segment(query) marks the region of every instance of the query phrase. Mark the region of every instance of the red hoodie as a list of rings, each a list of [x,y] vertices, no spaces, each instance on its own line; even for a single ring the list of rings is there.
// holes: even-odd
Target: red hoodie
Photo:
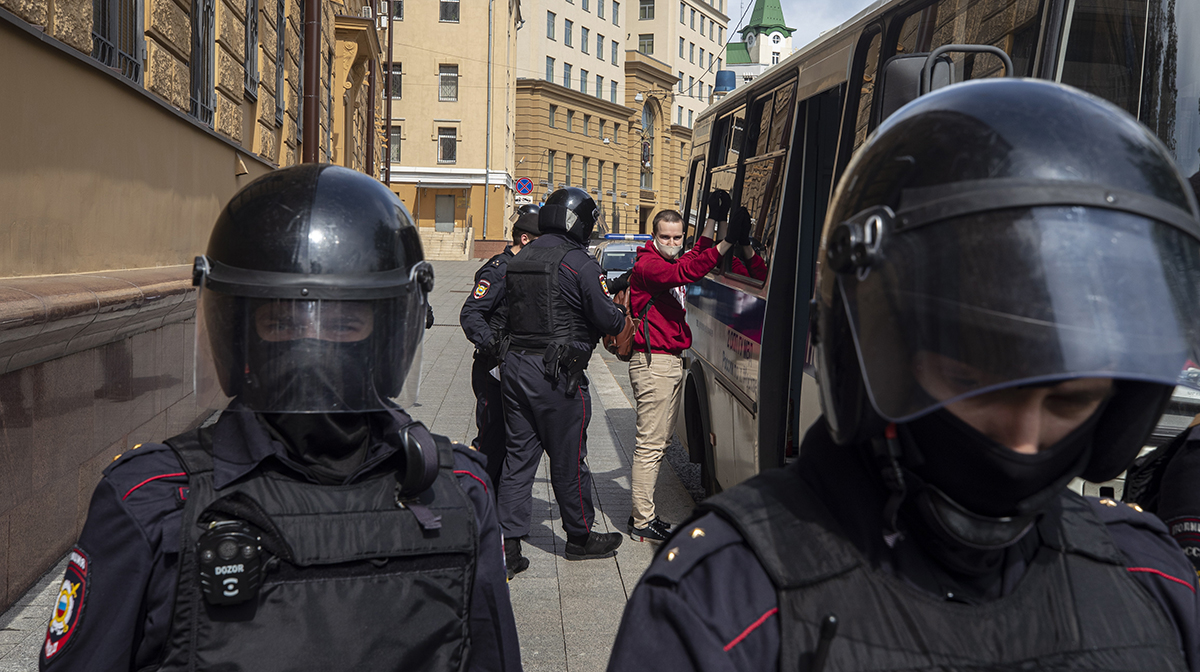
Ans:
[[[693,248],[680,256],[678,260],[669,260],[663,257],[651,240],[637,250],[637,255],[630,281],[630,299],[633,315],[638,316],[652,297],[657,297],[645,317],[644,328],[648,332],[651,352],[678,354],[690,347],[692,341],[691,332],[685,321],[685,304],[683,287],[702,278],[720,262],[720,255],[711,238],[703,237],[698,238]],[[646,351],[646,339],[641,331],[634,336],[635,351]]]

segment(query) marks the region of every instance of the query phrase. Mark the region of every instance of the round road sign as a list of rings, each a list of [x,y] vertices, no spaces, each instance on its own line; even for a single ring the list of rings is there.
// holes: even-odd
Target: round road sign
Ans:
[[[533,182],[528,178],[521,178],[516,181],[515,188],[517,192],[522,195],[527,195],[531,193],[533,189]]]

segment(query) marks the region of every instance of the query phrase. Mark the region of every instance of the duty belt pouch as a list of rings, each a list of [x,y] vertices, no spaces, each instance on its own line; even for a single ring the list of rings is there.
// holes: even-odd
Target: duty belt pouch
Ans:
[[[547,345],[543,354],[543,364],[545,373],[552,381],[556,381],[559,376],[560,354],[560,346],[557,342]]]

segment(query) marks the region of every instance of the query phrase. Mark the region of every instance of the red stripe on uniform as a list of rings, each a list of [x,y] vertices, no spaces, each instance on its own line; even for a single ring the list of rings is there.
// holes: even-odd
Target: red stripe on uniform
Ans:
[[[1183,585],[1187,587],[1194,593],[1196,592],[1196,588],[1189,582],[1179,578],[1170,575],[1156,569],[1143,567],[1128,567],[1126,571],[1134,572],[1138,572],[1154,574],[1169,580]]]
[[[581,515],[585,529],[590,530],[590,525],[587,520],[584,508],[584,500],[582,494],[581,470],[582,464],[582,445],[585,439],[585,428],[587,424],[587,404],[581,391],[579,395],[584,409],[584,415],[581,424],[579,443],[577,454],[577,486],[579,493],[579,498],[581,509]]]
[[[486,482],[485,482],[477,476],[471,472],[467,470],[456,470],[452,473],[467,475],[473,478],[481,484],[485,488],[485,495],[488,490]]]
[[[136,485],[127,492],[123,497],[123,501],[129,497],[132,493],[141,487],[155,480],[172,477],[184,476],[188,475],[184,472],[164,474],[149,478]]]
[[[724,646],[724,651],[728,652],[743,640],[770,617],[778,613],[778,607],[774,607],[766,612],[740,634]]]

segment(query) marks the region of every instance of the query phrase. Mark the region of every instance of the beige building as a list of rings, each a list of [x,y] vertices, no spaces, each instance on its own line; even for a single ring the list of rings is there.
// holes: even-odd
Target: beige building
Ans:
[[[360,1],[306,0],[319,30],[315,44],[304,45],[301,0],[0,0],[0,129],[0,382],[0,586],[0,610],[6,608],[71,547],[83,523],[91,493],[112,457],[146,441],[166,439],[210,414],[196,403],[192,390],[195,298],[190,264],[201,253],[220,210],[238,189],[275,168],[304,160],[336,162],[376,175],[382,152],[380,43],[372,10]]]
[[[635,170],[630,172],[629,213],[636,221],[636,231],[627,227],[621,231],[650,233],[653,216],[661,209],[682,209],[692,133],[688,126],[673,123],[669,112],[680,105],[681,95],[676,91],[678,78],[667,65],[639,52],[628,51],[626,65],[627,96],[626,105],[635,111],[633,122],[633,141],[630,145],[630,155]]]
[[[727,0],[634,0],[630,0],[627,48],[649,56],[666,65],[677,79],[675,103],[669,112],[673,124],[691,128],[697,115],[710,104],[717,71],[725,66],[722,47],[727,38],[728,17],[725,12]]]
[[[419,225],[428,257],[466,259],[492,250],[500,251],[509,235],[508,216],[512,211],[515,157],[516,105],[515,90],[517,25],[524,11],[519,0],[490,0],[486,3],[469,3],[456,0],[393,1],[390,90],[391,106],[389,184],[408,206]]]

